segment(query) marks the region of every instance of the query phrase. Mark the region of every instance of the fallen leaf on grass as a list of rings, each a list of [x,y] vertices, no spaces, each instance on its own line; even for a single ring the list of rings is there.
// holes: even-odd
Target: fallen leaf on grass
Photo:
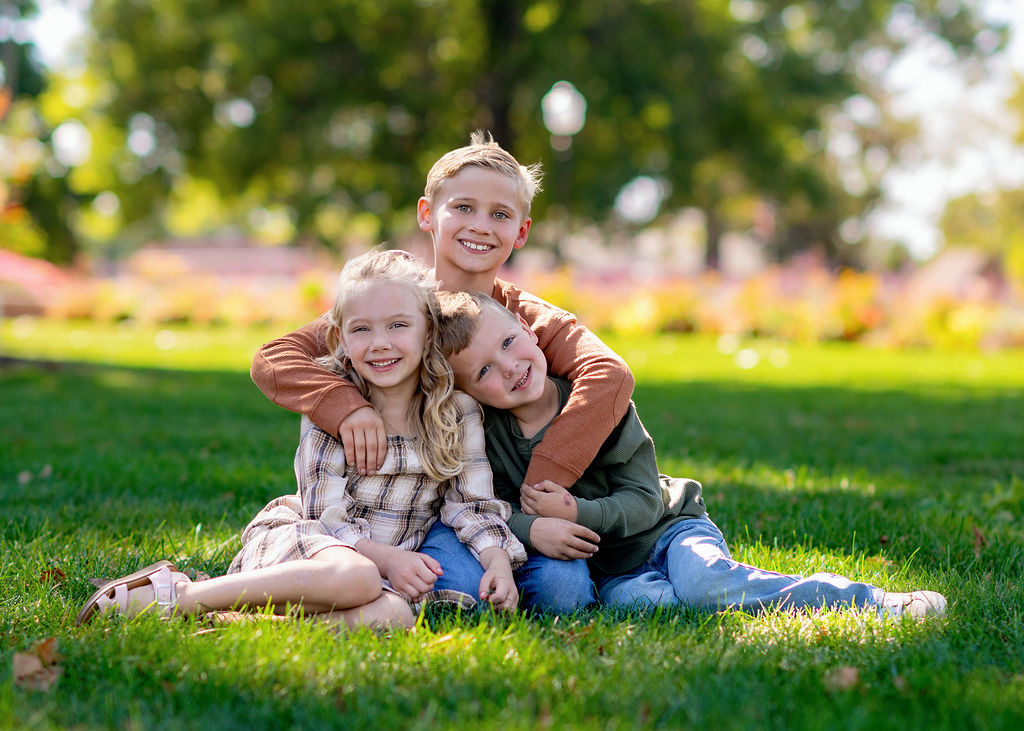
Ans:
[[[859,670],[853,666],[843,666],[825,675],[824,681],[826,688],[831,691],[842,691],[849,690],[860,683]]]
[[[988,546],[988,540],[982,531],[976,526],[972,526],[974,551],[976,558],[980,558],[981,550]]]
[[[66,579],[66,575],[60,568],[52,567],[42,571],[39,577],[40,584],[56,584],[62,582]]]
[[[49,638],[37,644],[27,652],[15,654],[13,658],[13,676],[15,685],[20,688],[30,690],[48,691],[56,684],[63,672],[63,668],[56,664],[58,659],[56,638]]]

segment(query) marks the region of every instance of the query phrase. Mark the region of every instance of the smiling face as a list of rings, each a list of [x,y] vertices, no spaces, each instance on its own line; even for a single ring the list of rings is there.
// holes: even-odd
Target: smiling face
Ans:
[[[466,349],[447,357],[454,371],[457,387],[488,406],[512,410],[534,404],[543,396],[547,379],[547,363],[543,353],[537,344],[537,336],[518,315],[492,307],[483,307],[480,312],[477,328]]]
[[[487,292],[493,290],[493,281],[500,267],[509,257],[513,249],[521,248],[526,242],[532,220],[523,215],[516,185],[513,179],[494,170],[477,166],[467,166],[439,186],[433,200],[421,198],[418,207],[419,228],[432,234],[435,259],[435,278],[447,289],[470,289]]]
[[[369,385],[371,392],[385,393],[400,389],[404,391],[417,388],[419,384],[419,370],[429,331],[428,321],[418,296],[408,284],[384,280],[360,286],[346,296],[339,334],[345,352],[351,360],[354,369]]]

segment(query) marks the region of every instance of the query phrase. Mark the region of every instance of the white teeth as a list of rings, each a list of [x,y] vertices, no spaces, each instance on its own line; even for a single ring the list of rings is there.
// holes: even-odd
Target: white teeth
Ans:
[[[524,386],[529,376],[531,369],[528,367],[524,374],[522,378],[513,388],[514,391]]]
[[[460,240],[463,246],[472,250],[477,251],[489,251],[492,247],[488,245],[483,245],[468,241],[464,240]]]
[[[371,361],[370,365],[374,367],[385,367],[393,364],[398,362],[398,358],[387,361]]]

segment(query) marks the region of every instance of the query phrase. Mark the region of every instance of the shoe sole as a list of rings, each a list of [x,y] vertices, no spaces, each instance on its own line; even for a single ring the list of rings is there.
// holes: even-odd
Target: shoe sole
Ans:
[[[95,591],[79,612],[75,622],[76,626],[80,626],[91,619],[97,611],[97,603],[99,599],[109,594],[113,587],[123,584],[128,590],[149,584],[149,577],[161,568],[166,567],[173,571],[177,571],[171,561],[161,560],[124,577],[106,583]]]

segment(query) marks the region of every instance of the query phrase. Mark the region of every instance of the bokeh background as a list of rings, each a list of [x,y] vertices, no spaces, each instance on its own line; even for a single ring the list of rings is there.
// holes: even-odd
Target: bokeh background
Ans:
[[[302,4],[181,0],[1,0],[0,16],[0,309],[13,322],[4,339],[30,332],[34,317],[76,322],[290,327],[327,309],[334,275],[345,258],[382,244],[410,249],[430,263],[429,240],[415,226],[415,205],[431,162],[484,128],[523,163],[542,163],[545,174],[529,245],[512,257],[505,276],[577,314],[591,327],[624,333],[681,331],[800,340],[853,340],[897,346],[987,349],[1024,346],[1024,6],[1013,0],[610,0],[590,4],[549,0],[310,0]]]

